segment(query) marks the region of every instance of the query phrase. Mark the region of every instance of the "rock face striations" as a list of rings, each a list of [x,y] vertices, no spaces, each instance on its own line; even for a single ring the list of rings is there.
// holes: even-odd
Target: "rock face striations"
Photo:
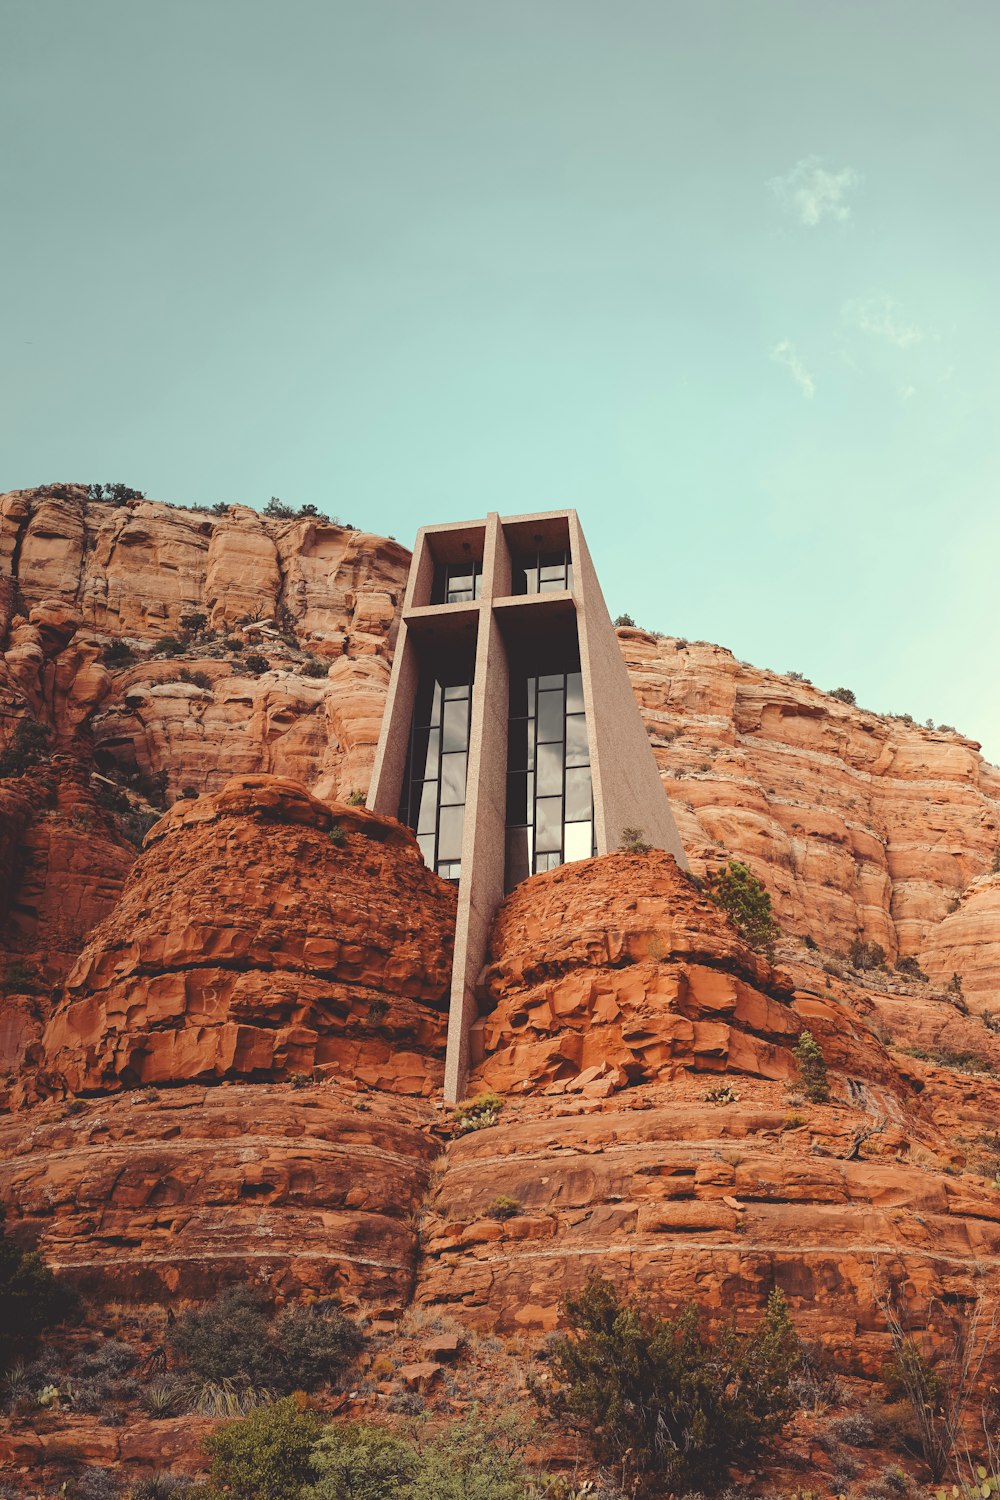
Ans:
[[[411,1300],[477,1327],[538,1333],[556,1325],[560,1299],[597,1269],[667,1308],[694,1296],[710,1311],[748,1318],[775,1285],[786,1291],[796,1323],[856,1372],[876,1373],[888,1347],[876,1291],[889,1279],[906,1290],[910,1326],[944,1338],[929,1309],[1000,1296],[1000,1040],[993,1017],[1000,995],[1000,779],[969,740],[856,710],[796,680],[756,671],[721,650],[623,629],[619,639],[694,870],[739,856],[768,883],[785,933],[773,964],[754,951],[667,854],[616,854],[563,867],[521,883],[497,912],[479,992],[475,1086],[502,1101],[473,1131],[440,1103],[456,892],[426,869],[409,832],[348,802],[350,788],[365,788],[385,692],[406,555],[397,545],[312,518],[273,522],[236,506],[216,517],[139,502],[112,508],[66,486],[4,496],[0,631],[0,753],[0,936],[4,949],[0,1027],[6,1074],[0,1117],[0,1196],[20,1234],[94,1295],[185,1300],[232,1280],[262,1281],[282,1296],[331,1293],[397,1310]],[[828,1096],[804,1088],[798,1047],[808,1029],[828,1068]],[[866,968],[845,961],[855,938],[886,950]]]
[[[295,783],[264,777],[235,778],[219,793],[179,803],[147,834],[146,849],[113,914],[98,926],[66,981],[64,999],[46,1029],[42,1046],[46,1068],[70,1093],[101,1093],[139,1085],[234,1079],[282,1079],[296,1074],[346,1078],[387,1091],[427,1096],[440,1086],[455,904],[453,888],[426,869],[413,838],[397,824],[352,807],[322,804]]]
[[[366,788],[382,713],[408,554],[395,543],[313,518],[270,520],[237,505],[216,516],[140,501],[121,506],[91,502],[80,486],[64,485],[0,497],[0,627],[0,740],[26,715],[50,727],[55,741],[132,792],[165,780],[168,803],[185,788],[213,792],[234,775],[273,774],[302,781],[320,798]],[[693,868],[731,856],[745,859],[769,885],[782,926],[842,955],[856,937],[883,946],[889,958],[914,956],[934,980],[945,983],[958,971],[970,1004],[996,1009],[1000,983],[1000,772],[983,761],[974,740],[852,707],[796,678],[759,671],[717,647],[622,629],[618,636]]]

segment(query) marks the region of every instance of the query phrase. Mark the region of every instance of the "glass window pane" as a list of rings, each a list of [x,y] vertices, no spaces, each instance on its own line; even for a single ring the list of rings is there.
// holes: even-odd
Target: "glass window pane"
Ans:
[[[539,743],[545,742],[562,741],[564,726],[564,700],[562,691],[538,693],[538,726],[537,739]]]
[[[527,828],[512,828],[507,830],[506,841],[506,884],[508,888],[527,878],[531,870],[531,831]]]
[[[524,719],[515,719],[510,722],[508,742],[508,770],[515,771],[530,768],[530,745],[528,729],[528,721]]]
[[[454,805],[466,802],[467,756],[464,752],[447,754],[442,757],[441,784],[441,806]]]
[[[560,854],[556,851],[550,852],[542,852],[536,853],[534,861],[534,871],[538,873],[557,868],[561,862]]]
[[[414,784],[412,806],[416,816],[416,831],[420,834],[433,834],[436,819],[437,805],[437,780]]]
[[[515,773],[507,777],[507,798],[506,821],[509,825],[526,824],[532,815],[529,797],[529,783],[531,779],[526,773]]]
[[[585,714],[569,715],[566,720],[566,766],[589,765],[589,750]]]
[[[464,815],[464,805],[441,808],[439,826],[438,860],[457,860],[461,858]]]
[[[539,798],[536,802],[536,815],[535,824],[536,848],[540,850],[560,850],[562,842],[562,797]]]
[[[460,879],[461,873],[461,862],[455,861],[438,863],[437,872],[442,878],[456,881]]]
[[[567,823],[565,829],[565,860],[569,862],[592,857],[593,843],[592,822],[578,822],[576,823]]]
[[[528,594],[536,594],[538,591],[538,572],[537,567],[529,566],[524,569],[525,583],[525,592]]]
[[[511,718],[527,718],[532,711],[534,692],[534,679],[528,678],[518,675],[512,675],[510,685],[509,710]]]
[[[450,684],[444,687],[443,694],[445,701],[462,700],[467,700],[470,693],[470,684],[459,683],[457,684]]]
[[[567,714],[582,713],[584,709],[582,674],[578,672],[568,673],[566,679],[567,701]]]
[[[418,835],[417,840],[419,846],[425,862],[429,868],[433,868],[434,858],[434,847],[435,843],[434,834],[428,835]]]
[[[554,689],[562,689],[565,681],[563,674],[552,674],[539,677],[538,682],[539,690],[547,691]]]
[[[592,792],[590,767],[583,767],[575,770],[568,770],[566,774],[565,809],[564,815],[567,822],[591,819],[592,813]]]
[[[537,779],[538,795],[544,797],[562,794],[563,754],[561,742],[539,744],[537,754]]]
[[[416,780],[436,776],[437,768],[440,730],[415,729],[413,737],[413,752],[411,770],[412,777]]]
[[[468,749],[468,729],[469,719],[467,699],[446,701],[443,712],[442,751],[463,751]]]
[[[541,580],[538,592],[540,593],[564,591],[566,586],[563,578],[561,575],[559,578],[551,580]]]

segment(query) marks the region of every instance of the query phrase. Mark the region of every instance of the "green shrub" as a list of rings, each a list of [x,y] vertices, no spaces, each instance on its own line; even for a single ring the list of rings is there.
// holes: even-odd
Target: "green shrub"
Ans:
[[[529,1500],[528,1476],[518,1450],[523,1446],[525,1435],[516,1417],[512,1415],[490,1420],[483,1419],[475,1408],[463,1420],[451,1423],[421,1448],[418,1469],[407,1500]]]
[[[855,693],[850,689],[843,687],[839,687],[829,691],[829,696],[845,704],[855,707],[857,702]]]
[[[671,1320],[650,1316],[633,1303],[622,1303],[611,1283],[594,1277],[577,1297],[568,1298],[562,1308],[572,1331],[555,1339],[551,1354],[560,1385],[547,1401],[556,1413],[574,1419],[593,1436],[600,1459],[631,1472],[641,1495],[718,1488],[733,1466],[750,1467],[770,1439],[780,1431],[797,1405],[789,1385],[802,1356],[781,1292],[773,1292],[761,1322],[744,1338],[728,1327],[713,1340],[703,1331],[697,1306],[690,1304]]]
[[[0,1370],[6,1369],[19,1357],[31,1350],[44,1330],[68,1317],[77,1308],[76,1294],[56,1277],[37,1252],[24,1252],[8,1238],[4,1226],[5,1212],[0,1205]]]
[[[801,1084],[808,1100],[814,1103],[824,1103],[829,1101],[829,1090],[826,1064],[822,1052],[810,1031],[804,1030],[794,1050],[799,1067]]]
[[[921,970],[917,959],[910,954],[897,959],[895,966],[897,972],[915,980],[926,982],[928,976]]]
[[[622,613],[615,617],[614,622],[614,627],[619,628],[623,627],[630,628],[635,628],[635,621],[628,613]]]
[[[496,1124],[503,1106],[503,1098],[493,1093],[483,1093],[472,1099],[461,1102],[453,1113],[453,1123],[458,1133],[465,1133],[491,1127]]]
[[[142,500],[146,498],[143,492],[120,483],[92,484],[87,487],[87,495],[90,500],[109,503],[116,506],[122,506],[131,501]]]
[[[622,829],[619,847],[620,852],[643,854],[650,852],[652,847],[643,837],[644,829],[629,826]]]
[[[202,670],[191,670],[185,667],[180,670],[179,677],[182,682],[188,683],[204,690],[212,690],[213,682],[210,674]]]
[[[710,899],[724,911],[750,946],[773,958],[775,943],[781,932],[772,915],[770,895],[762,882],[753,876],[747,865],[731,859],[726,869],[709,870],[706,875],[706,888]]]
[[[870,971],[885,968],[886,954],[883,946],[875,942],[867,942],[857,937],[852,943],[849,952],[849,961],[854,969],[860,971]]]
[[[305,1492],[304,1500],[409,1500],[418,1465],[418,1455],[413,1445],[378,1425],[364,1422],[347,1421],[327,1426],[313,1451],[316,1479]]]
[[[329,663],[325,660],[321,658],[313,658],[302,665],[301,672],[307,677],[317,679],[327,678],[329,667]]]
[[[8,964],[0,980],[0,992],[31,995],[41,992],[42,985],[35,967],[20,960],[16,960]]]
[[[112,668],[128,666],[134,662],[136,658],[135,653],[125,640],[115,639],[102,648],[101,657],[103,664]]]
[[[221,1385],[226,1381],[285,1394],[295,1390],[310,1390],[335,1379],[361,1348],[364,1339],[355,1325],[339,1310],[327,1304],[288,1307],[275,1317],[265,1298],[253,1288],[238,1286],[225,1289],[210,1304],[184,1312],[170,1331],[170,1343],[191,1374],[200,1381]]]
[[[346,845],[347,837],[346,832],[343,827],[339,822],[334,822],[328,831],[328,836],[332,844],[336,847],[340,848]]]
[[[496,1197],[485,1210],[486,1216],[499,1220],[506,1220],[519,1215],[522,1211],[522,1204],[516,1199],[504,1193]]]
[[[247,672],[255,676],[259,676],[270,670],[270,664],[267,658],[258,653],[250,653],[245,656],[244,663]]]
[[[7,747],[0,752],[0,778],[20,776],[46,758],[50,731],[34,719],[22,718],[16,724],[11,741]]]
[[[265,517],[277,519],[291,519],[294,514],[292,507],[285,504],[277,496],[272,496],[263,511]]]
[[[204,630],[207,624],[207,615],[199,611],[182,614],[179,618],[179,624],[184,631],[192,633],[198,633]]]
[[[184,643],[178,638],[170,633],[160,638],[152,652],[154,656],[160,655],[172,658],[182,654],[186,649]]]
[[[301,1410],[292,1397],[257,1408],[241,1419],[222,1427],[204,1440],[204,1449],[211,1459],[210,1476],[214,1490],[230,1493],[234,1500],[299,1500],[303,1487],[315,1476],[312,1454],[323,1425],[315,1413]]]
[[[346,799],[346,805],[356,807],[363,807],[366,805],[367,793],[353,787],[348,794]]]

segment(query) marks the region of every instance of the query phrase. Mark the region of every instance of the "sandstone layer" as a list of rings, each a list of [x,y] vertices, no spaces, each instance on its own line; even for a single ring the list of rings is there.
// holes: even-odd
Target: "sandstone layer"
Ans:
[[[314,519],[271,520],[238,505],[217,516],[141,501],[118,507],[88,501],[81,486],[61,485],[0,497],[0,624],[0,740],[27,713],[51,726],[56,739],[120,782],[165,776],[168,803],[184,788],[216,791],[234,774],[272,773],[301,781],[322,798],[368,786],[409,554],[393,542]],[[856,937],[883,945],[890,959],[909,954],[942,983],[958,971],[971,1004],[995,1010],[1000,986],[997,883],[989,878],[1000,847],[1000,772],[983,761],[975,740],[845,704],[796,677],[760,671],[721,648],[622,628],[619,641],[694,870],[730,856],[745,859],[770,887],[782,926],[842,955]],[[136,660],[108,666],[106,647],[121,640],[135,652]],[[179,637],[178,656],[151,655],[165,634]],[[205,629],[185,633],[180,620],[204,614]],[[267,670],[247,670],[250,655],[263,656]]]
[[[64,995],[36,1051],[40,1069],[23,1086],[89,1094],[148,1084],[231,1078],[280,1079],[295,1074],[344,1077],[391,1092],[429,1095],[441,1083],[455,902],[454,889],[425,868],[414,838],[398,824],[358,808],[321,803],[296,783],[265,777],[233,778],[220,793],[179,802],[147,835],[145,851],[112,915],[99,924],[65,983]]]

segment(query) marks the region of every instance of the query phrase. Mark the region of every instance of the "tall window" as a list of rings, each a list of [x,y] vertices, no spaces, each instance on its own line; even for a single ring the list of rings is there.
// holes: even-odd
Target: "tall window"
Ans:
[[[428,671],[421,675],[415,705],[399,819],[413,829],[427,865],[444,878],[457,881],[460,877],[471,710],[471,671],[468,681],[447,681]]]
[[[555,551],[538,551],[516,555],[512,560],[512,594],[533,594],[572,590],[573,582],[572,564],[568,550]]]
[[[462,563],[446,564],[438,564],[435,569],[433,593],[431,603],[436,604],[445,604],[463,602],[471,602],[480,597],[482,576],[482,562],[468,560]]]
[[[566,862],[590,857],[595,853],[592,787],[581,672],[577,671],[540,676],[512,675],[508,751],[506,885],[508,890],[532,873],[550,869]]]

